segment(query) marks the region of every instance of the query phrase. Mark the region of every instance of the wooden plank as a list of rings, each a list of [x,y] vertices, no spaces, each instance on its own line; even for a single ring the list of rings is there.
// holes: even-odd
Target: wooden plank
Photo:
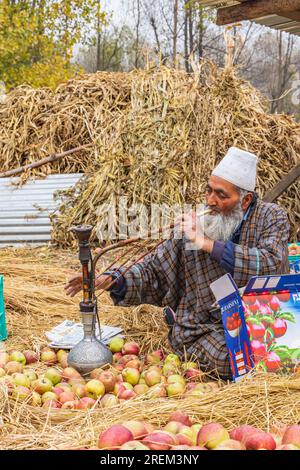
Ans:
[[[274,201],[286,191],[300,176],[300,161],[275,187],[274,187],[274,188],[265,195],[263,199],[266,202],[272,202]]]
[[[300,10],[294,10],[296,11],[291,11],[283,12],[282,15],[283,16],[292,20],[297,21],[300,23]],[[280,14],[279,12],[278,14]]]
[[[253,0],[244,2],[238,5],[218,9],[217,16],[217,25],[224,25],[247,20],[252,20],[273,14],[279,14],[283,16],[286,13],[300,10],[300,0]]]

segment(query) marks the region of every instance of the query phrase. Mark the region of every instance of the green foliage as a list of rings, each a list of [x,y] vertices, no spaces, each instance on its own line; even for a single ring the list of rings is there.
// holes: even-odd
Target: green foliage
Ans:
[[[54,88],[60,83],[76,73],[78,67],[71,63],[73,45],[79,41],[83,42],[88,40],[88,28],[96,21],[98,25],[105,23],[105,14],[99,9],[99,0],[2,0],[0,4],[0,80],[6,84],[7,89],[25,83],[35,87],[48,86]]]

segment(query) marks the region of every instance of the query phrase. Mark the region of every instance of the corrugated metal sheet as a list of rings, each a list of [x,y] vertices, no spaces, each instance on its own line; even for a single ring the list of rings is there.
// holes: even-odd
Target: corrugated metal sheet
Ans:
[[[80,178],[83,174],[61,174],[57,175],[50,175],[42,180],[29,180],[26,184],[21,187],[17,187],[18,178],[0,178],[0,248],[6,246],[18,246],[26,244],[44,244],[50,241],[51,237],[51,228],[49,212],[55,211],[59,204],[59,200],[55,201],[53,196],[55,191],[67,189],[73,186]]]
[[[279,30],[294,34],[300,36],[300,22],[284,17],[277,15],[269,15],[264,17],[258,18],[254,20],[255,23],[270,27]],[[218,1],[216,0],[199,0],[200,4],[206,7],[217,8],[228,7],[234,5],[240,4],[242,2],[231,0]]]

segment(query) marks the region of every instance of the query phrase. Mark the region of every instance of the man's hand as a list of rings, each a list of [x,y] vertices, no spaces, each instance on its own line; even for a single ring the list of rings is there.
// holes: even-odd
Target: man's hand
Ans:
[[[64,288],[66,290],[66,294],[70,296],[70,297],[74,297],[82,288],[82,274],[78,274],[76,275],[70,279],[68,281]],[[99,289],[108,290],[108,288],[112,281],[112,277],[109,275],[103,275],[96,277],[95,283],[95,287]]]
[[[194,244],[197,248],[205,251],[211,253],[213,249],[214,242],[205,235],[203,230],[199,222],[197,223],[196,212],[192,212],[188,214],[184,214],[176,218],[175,224],[179,226],[182,232],[190,242]]]

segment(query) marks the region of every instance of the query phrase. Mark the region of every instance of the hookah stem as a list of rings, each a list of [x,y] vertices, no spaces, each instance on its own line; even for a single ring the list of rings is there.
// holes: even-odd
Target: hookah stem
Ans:
[[[138,262],[143,259],[146,255],[150,253],[160,246],[165,240],[161,240],[153,247],[146,253],[143,254],[139,259],[135,261],[123,271],[123,273],[111,282],[105,290],[107,290],[115,284],[121,276],[122,276],[132,267]],[[99,252],[96,262],[97,262],[100,256],[106,252],[116,248],[124,246],[128,244],[135,243],[141,240],[141,237],[137,237],[126,240],[120,242],[105,248]],[[157,234],[167,229],[173,229],[175,226],[175,224],[171,224],[161,228],[153,232],[152,236]],[[212,211],[209,209],[205,209],[202,213],[198,214],[198,217],[201,217],[205,215],[210,213]],[[102,290],[97,297],[99,297],[105,291]],[[132,250],[128,250],[125,254],[127,254]],[[121,265],[123,266],[128,261],[126,261]],[[98,286],[100,289],[103,283]],[[115,263],[113,261],[112,265]]]
[[[120,248],[127,245],[140,241],[145,237],[141,236],[140,237],[136,237],[127,239],[128,240],[123,240],[114,244],[112,244],[104,248],[99,250],[98,248],[97,253],[97,254],[94,260],[94,269],[95,267],[97,262],[100,257],[109,251],[116,248]],[[151,233],[148,232],[147,236],[150,238],[164,231],[164,230],[173,229],[175,226],[175,224],[171,224],[160,228],[156,230]],[[201,217],[211,212],[211,209],[207,209],[202,212],[202,213],[198,214],[198,217]]]
[[[116,263],[121,259],[136,249],[136,247],[134,246],[132,247],[124,253],[115,258],[111,264],[105,268],[105,270],[99,275],[104,274],[104,272],[112,268],[112,266]],[[128,258],[121,266],[125,264],[131,258]]]
[[[97,297],[99,298],[105,291],[110,289],[118,280],[121,276],[125,275],[127,271],[133,267],[134,265],[140,261],[147,255],[153,251],[161,245],[166,240],[162,240],[153,247],[145,253],[132,263],[118,276],[108,285],[106,289],[101,291],[98,295]],[[98,286],[100,289],[105,282]]]

